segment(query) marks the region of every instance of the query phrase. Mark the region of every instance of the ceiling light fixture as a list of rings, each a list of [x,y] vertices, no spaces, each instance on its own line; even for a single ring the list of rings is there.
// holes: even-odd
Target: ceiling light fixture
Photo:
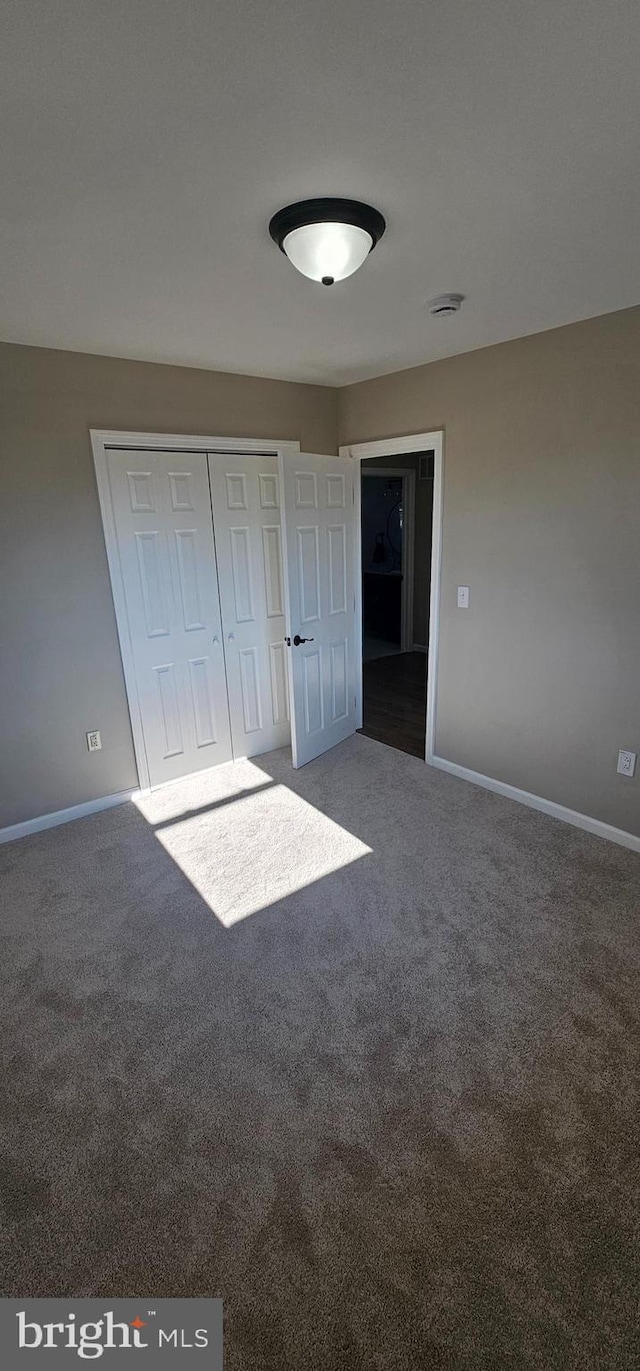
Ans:
[[[269,231],[272,238],[296,268],[305,276],[327,286],[351,276],[364,262],[385,231],[385,220],[381,213],[370,206],[353,200],[327,197],[308,200],[285,207],[274,215],[269,224]]]

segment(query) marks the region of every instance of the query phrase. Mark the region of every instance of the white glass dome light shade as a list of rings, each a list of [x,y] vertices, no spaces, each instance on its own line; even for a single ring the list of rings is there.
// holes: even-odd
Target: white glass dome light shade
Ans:
[[[358,201],[332,197],[319,197],[286,206],[274,214],[269,224],[269,233],[274,242],[304,276],[327,286],[351,276],[363,263],[386,230],[385,219],[376,208]]]
[[[294,229],[285,236],[282,246],[287,257],[296,268],[309,279],[329,284],[345,279],[354,273],[365,261],[374,244],[371,234],[354,224],[326,221],[307,224]]]

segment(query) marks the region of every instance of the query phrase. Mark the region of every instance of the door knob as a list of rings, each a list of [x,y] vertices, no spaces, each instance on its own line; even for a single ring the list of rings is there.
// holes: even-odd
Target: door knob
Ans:
[[[219,642],[219,638],[217,634],[215,635],[214,635],[212,640],[213,644],[217,644]]]
[[[312,638],[304,638],[296,634],[293,639],[293,643],[296,647],[302,644],[311,641],[315,640]]]
[[[234,633],[229,633],[228,636],[228,641],[230,641],[230,642],[235,640],[235,636]]]

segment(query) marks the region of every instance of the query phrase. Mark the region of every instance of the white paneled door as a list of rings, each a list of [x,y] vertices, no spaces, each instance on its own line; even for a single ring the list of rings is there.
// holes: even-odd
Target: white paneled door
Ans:
[[[127,615],[127,626],[134,663],[137,696],[151,785],[159,784],[231,759],[232,748],[207,462],[206,453],[130,451],[111,451],[108,455],[109,478]]]
[[[209,462],[234,757],[251,757],[287,744],[290,738],[288,668],[286,656],[281,526],[278,465],[275,457],[209,454]]]
[[[284,557],[290,670],[292,686],[291,732],[294,767],[299,767],[356,732],[356,623],[354,570],[354,463],[348,459],[308,454],[283,455],[279,457],[283,508]]]

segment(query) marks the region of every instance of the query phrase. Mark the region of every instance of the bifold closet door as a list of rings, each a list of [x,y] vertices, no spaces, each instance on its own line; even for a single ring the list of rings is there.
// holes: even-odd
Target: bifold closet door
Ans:
[[[289,700],[286,657],[280,500],[277,458],[228,454],[209,454],[209,464],[234,757],[252,757],[287,744],[290,739]]]
[[[300,453],[280,456],[283,521],[284,570],[288,621],[290,676],[292,684],[292,747],[294,767],[300,767],[347,738],[356,731],[356,603],[354,570],[355,507],[354,498],[354,473],[358,470],[352,460],[317,454]]]
[[[128,633],[134,664],[137,696],[151,785],[159,784],[231,759],[232,749],[207,460],[206,453],[130,451],[108,453],[109,478],[127,613],[127,625],[119,624],[119,634]]]

